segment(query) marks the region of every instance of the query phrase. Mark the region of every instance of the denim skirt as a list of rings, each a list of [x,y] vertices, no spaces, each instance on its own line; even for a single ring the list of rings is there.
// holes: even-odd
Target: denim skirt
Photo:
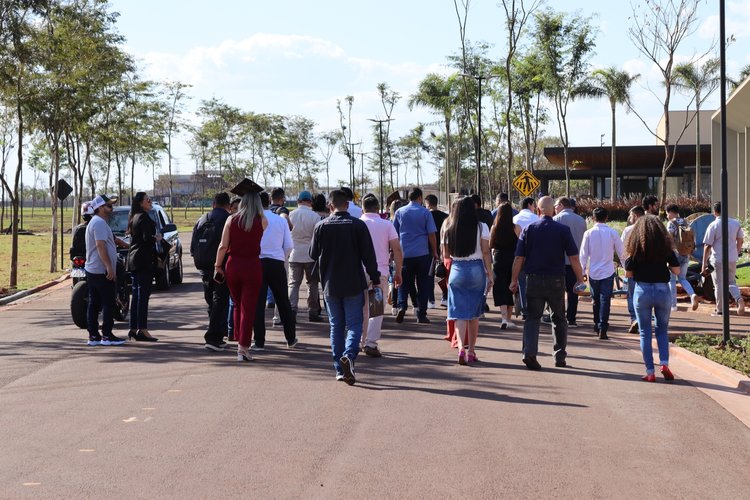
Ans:
[[[483,261],[479,260],[458,261],[454,260],[451,265],[448,283],[448,309],[447,320],[469,320],[479,318],[482,314],[485,300],[486,280],[486,274]]]

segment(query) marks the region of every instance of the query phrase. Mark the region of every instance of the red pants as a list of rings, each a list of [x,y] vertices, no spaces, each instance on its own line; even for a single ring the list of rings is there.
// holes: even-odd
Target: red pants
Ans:
[[[248,259],[235,257],[230,255],[226,265],[225,275],[230,294],[235,305],[233,318],[235,331],[235,337],[241,347],[249,347],[252,342],[253,330],[259,291],[262,280],[262,270],[259,258]]]

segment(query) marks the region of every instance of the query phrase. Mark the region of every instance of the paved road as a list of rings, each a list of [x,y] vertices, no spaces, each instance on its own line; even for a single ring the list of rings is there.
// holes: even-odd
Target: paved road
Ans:
[[[157,344],[129,343],[121,347],[85,347],[85,332],[72,326],[67,309],[69,289],[63,285],[29,301],[0,309],[0,498],[370,498],[495,497],[630,498],[643,495],[661,498],[734,498],[748,495],[744,471],[750,461],[750,430],[685,381],[651,384],[639,381],[643,368],[634,343],[596,341],[586,327],[571,334],[569,368],[557,369],[552,362],[548,330],[542,334],[542,372],[529,372],[520,362],[520,329],[501,332],[494,314],[482,323],[478,366],[457,366],[454,352],[443,339],[442,312],[431,311],[432,325],[417,325],[410,315],[399,330],[389,317],[381,346],[386,357],[374,360],[361,357],[357,365],[358,383],[353,388],[334,380],[325,327],[300,321],[301,350],[286,350],[280,329],[269,330],[267,349],[250,364],[237,364],[232,352],[210,353],[201,348],[205,314],[197,274],[188,272],[184,286],[152,296],[151,327],[160,340]],[[588,305],[582,305],[581,324],[592,324]],[[616,309],[614,321],[624,326],[623,309]]]

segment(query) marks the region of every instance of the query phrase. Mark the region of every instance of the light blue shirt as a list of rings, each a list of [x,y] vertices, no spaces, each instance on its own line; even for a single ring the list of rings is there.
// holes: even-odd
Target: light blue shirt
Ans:
[[[570,229],[574,242],[580,251],[584,235],[587,229],[587,225],[585,219],[574,212],[573,209],[568,208],[563,210],[558,214],[553,217],[555,221],[565,225]],[[570,266],[570,261],[566,254],[565,260],[565,264]]]
[[[86,255],[85,270],[90,273],[95,274],[106,274],[106,265],[101,259],[96,246],[96,241],[104,241],[108,256],[113,270],[116,270],[117,255],[117,251],[112,230],[106,221],[98,215],[94,215],[87,226],[85,235],[86,245]]]
[[[418,257],[431,254],[429,243],[429,235],[437,232],[433,217],[429,210],[415,201],[411,201],[409,204],[401,208],[396,212],[393,224],[399,236],[401,246],[403,250],[404,258],[409,258]]]

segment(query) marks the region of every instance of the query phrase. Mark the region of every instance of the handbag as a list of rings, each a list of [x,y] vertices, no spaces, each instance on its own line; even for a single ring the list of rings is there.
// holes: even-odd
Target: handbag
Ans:
[[[384,303],[382,291],[381,287],[375,287],[368,290],[369,317],[372,318],[384,315]]]
[[[435,276],[436,277],[442,279],[447,277],[447,269],[445,265],[441,260],[437,265],[434,272]]]

